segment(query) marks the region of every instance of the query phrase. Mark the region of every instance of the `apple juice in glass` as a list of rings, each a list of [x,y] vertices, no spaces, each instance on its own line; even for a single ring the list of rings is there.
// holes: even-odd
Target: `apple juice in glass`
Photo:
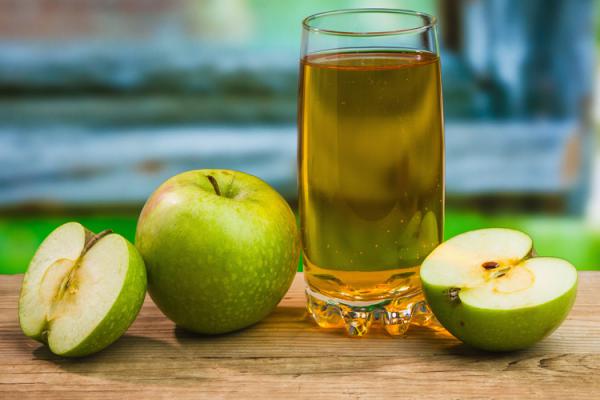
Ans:
[[[379,321],[391,335],[402,335],[411,324],[428,325],[432,318],[421,296],[419,268],[423,260],[442,238],[444,203],[444,163],[443,118],[440,70],[434,16],[409,11],[382,9],[338,10],[315,15],[304,19],[299,102],[299,200],[304,270],[307,283],[308,310],[321,327],[345,327],[351,336],[365,335],[374,321]]]

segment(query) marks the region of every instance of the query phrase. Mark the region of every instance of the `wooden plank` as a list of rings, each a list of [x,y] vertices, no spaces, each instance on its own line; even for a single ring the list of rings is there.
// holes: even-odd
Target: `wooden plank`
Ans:
[[[40,121],[39,111],[61,118],[61,125],[44,122],[25,128],[0,125],[0,204],[2,208],[17,207],[23,203],[41,206],[59,204],[69,207],[134,205],[138,207],[159,184],[176,173],[195,168],[218,168],[223,165],[260,176],[288,199],[296,199],[296,168],[297,127],[291,124],[266,124],[259,121],[250,126],[235,124],[202,124],[197,121],[182,121],[180,125],[157,126],[135,125],[144,118],[135,116],[135,109],[151,110],[152,118],[159,118],[156,110],[176,110],[184,115],[197,117],[201,109],[214,117],[221,110],[235,110],[235,103],[224,107],[212,97],[188,99],[147,97],[141,98],[95,98],[23,100],[0,100],[0,123],[15,118],[19,120]],[[445,127],[446,163],[448,195],[462,201],[464,196],[473,197],[507,192],[513,195],[500,197],[502,201],[541,194],[552,199],[551,194],[570,189],[570,184],[562,172],[567,144],[576,141],[576,121],[567,120],[558,122],[446,122]],[[65,122],[65,115],[79,117],[91,113],[102,121],[118,119],[119,112],[134,120],[117,126],[99,126],[88,121],[88,125]],[[254,113],[246,108],[249,104],[262,110],[272,108],[263,101],[276,103],[295,112],[295,102],[276,97],[270,100],[253,100],[240,103],[245,115]],[[223,115],[219,120],[236,120],[230,115]],[[161,116],[161,120],[174,120],[168,116]],[[78,153],[76,159],[64,155]],[[497,197],[487,202],[499,203]]]
[[[17,320],[17,300],[21,276],[0,276],[0,398],[100,399],[193,398],[264,398],[300,397],[323,398],[387,398],[391,397],[448,399],[510,398],[517,399],[550,398],[600,398],[600,315],[597,311],[600,304],[600,273],[581,272],[577,302],[567,321],[550,337],[528,350],[505,354],[486,353],[469,348],[451,337],[424,329],[412,329],[405,338],[392,338],[377,330],[365,338],[355,339],[347,338],[339,330],[320,330],[305,316],[302,274],[297,276],[293,286],[274,313],[261,323],[240,332],[213,337],[193,335],[177,328],[159,312],[149,298],[135,323],[123,338],[100,354],[78,360],[62,359],[51,354],[46,348],[27,338],[20,332]]]

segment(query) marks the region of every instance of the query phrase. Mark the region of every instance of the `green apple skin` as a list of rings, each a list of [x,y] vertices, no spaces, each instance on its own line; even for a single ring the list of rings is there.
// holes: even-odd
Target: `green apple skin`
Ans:
[[[295,275],[299,256],[299,238],[294,215],[286,201],[266,183],[253,176],[232,170],[193,170],[175,176],[166,181],[154,192],[145,205],[139,219],[136,234],[136,244],[146,264],[149,294],[162,312],[179,326],[194,332],[205,334],[218,334],[238,330],[258,322],[271,312],[287,292]],[[221,193],[217,194],[207,176],[215,178]]]
[[[434,314],[441,324],[453,335],[465,343],[483,350],[498,352],[519,350],[529,347],[553,332],[567,316],[573,305],[576,295],[577,281],[571,289],[559,297],[541,305],[509,310],[499,310],[479,308],[467,305],[458,301],[450,301],[447,293],[448,287],[429,285],[423,282],[423,290],[427,301]]]
[[[81,357],[93,354],[102,350],[120,338],[128,329],[135,320],[143,304],[145,298],[147,282],[146,269],[142,258],[138,251],[130,242],[123,238],[127,244],[129,253],[129,268],[120,293],[117,299],[106,316],[88,337],[84,340],[75,348],[65,353],[54,353],[64,357]]]

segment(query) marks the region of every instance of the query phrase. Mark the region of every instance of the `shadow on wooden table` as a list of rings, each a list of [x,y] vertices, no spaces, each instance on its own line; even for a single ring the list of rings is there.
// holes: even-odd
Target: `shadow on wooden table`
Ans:
[[[255,375],[277,380],[297,377],[344,376],[360,371],[390,374],[410,364],[425,372],[449,368],[445,363],[453,359],[461,359],[464,366],[476,370],[482,366],[499,361],[506,368],[511,367],[510,360],[527,360],[527,355],[492,353],[482,352],[460,343],[449,335],[422,328],[412,328],[407,337],[393,338],[376,328],[367,338],[355,339],[346,337],[342,330],[319,328],[304,316],[304,309],[277,310],[286,316],[285,323],[278,318],[277,313],[249,328],[228,334],[209,336],[192,333],[170,323],[162,323],[152,334],[155,338],[128,333],[111,346],[97,354],[79,359],[66,359],[53,355],[44,345],[35,349],[32,354],[39,360],[49,361],[57,368],[80,377],[80,381],[92,385],[106,383],[133,386],[146,390],[151,387],[178,391],[207,386],[232,384],[230,380],[253,380]]]
[[[71,374],[79,375],[83,381],[89,384],[115,382],[142,387],[152,386],[161,387],[180,387],[189,384],[202,382],[203,379],[213,379],[209,376],[203,376],[202,371],[208,367],[205,362],[199,364],[197,354],[186,348],[175,346],[165,340],[158,340],[142,336],[126,335],[112,345],[100,352],[86,357],[69,359],[57,356],[51,353],[46,346],[41,346],[33,351],[33,356],[38,360],[49,361],[55,366]]]
[[[166,341],[154,339],[149,337],[126,334],[117,341],[105,349],[97,353],[88,356],[77,358],[67,358],[55,355],[49,350],[47,346],[41,345],[32,352],[33,356],[38,360],[51,361],[62,366],[72,366],[75,371],[81,366],[102,363],[111,364],[116,364],[126,362],[136,362],[155,358],[153,353],[158,351],[158,355],[167,352],[174,352],[178,351]]]

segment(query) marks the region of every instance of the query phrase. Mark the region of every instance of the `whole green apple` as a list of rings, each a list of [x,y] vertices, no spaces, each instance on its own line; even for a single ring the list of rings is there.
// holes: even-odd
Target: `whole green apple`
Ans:
[[[295,275],[299,254],[299,239],[294,214],[284,199],[266,183],[255,177],[241,172],[228,170],[193,170],[175,176],[167,180],[153,193],[144,206],[137,225],[136,244],[146,263],[149,293],[160,310],[179,326],[198,333],[217,334],[238,330],[258,322],[273,310],[288,290]]]
[[[424,260],[420,271],[424,294],[435,316],[448,331],[464,342],[478,348],[491,351],[508,351],[522,349],[532,345],[554,331],[567,316],[575,300],[577,283],[577,273],[575,268],[565,260],[547,257],[532,257],[533,247],[531,238],[525,234],[514,230],[493,228],[477,230],[461,234],[441,244]]]
[[[85,356],[101,350],[119,338],[128,328],[135,319],[144,301],[146,285],[146,271],[141,257],[135,247],[124,238],[107,230],[95,235],[76,222],[69,222],[55,229],[42,243],[33,258],[24,277],[19,302],[19,320],[22,331],[28,336],[48,345],[53,353],[67,357]]]

